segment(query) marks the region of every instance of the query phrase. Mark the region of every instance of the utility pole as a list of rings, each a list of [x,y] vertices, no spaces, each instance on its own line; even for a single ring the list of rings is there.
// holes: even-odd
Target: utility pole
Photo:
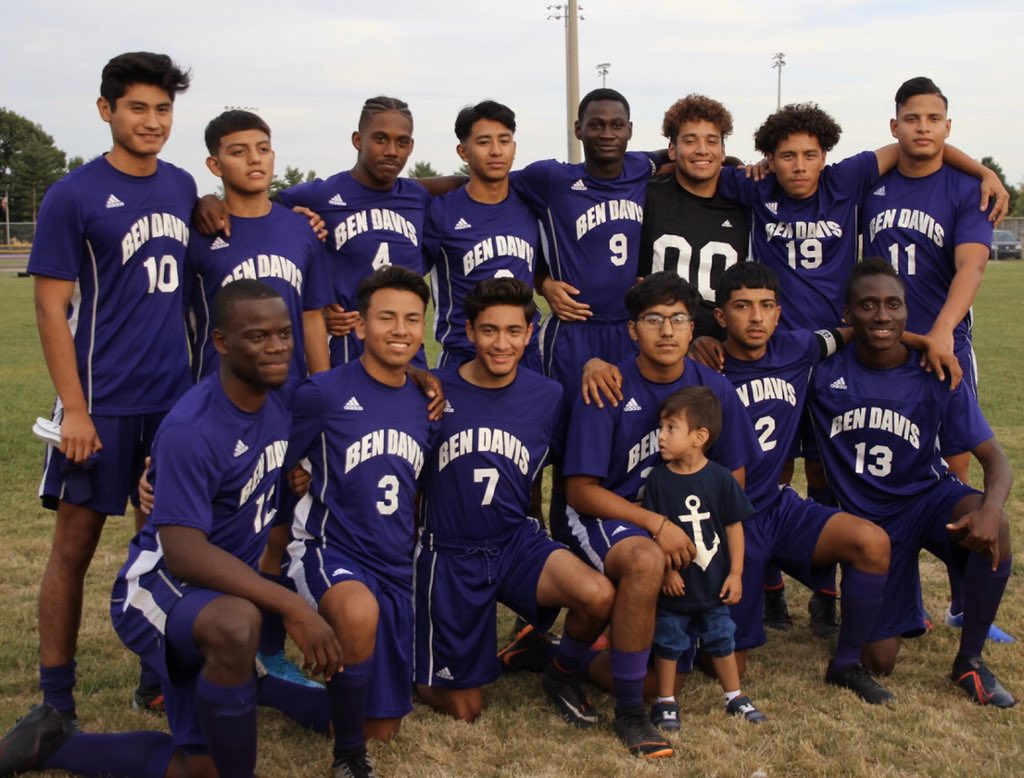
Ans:
[[[579,143],[575,137],[574,128],[579,99],[578,34],[578,21],[583,18],[579,13],[581,9],[576,0],[569,0],[565,5],[547,5],[548,19],[565,21],[566,40],[565,44],[566,60],[567,145],[569,163],[579,163],[582,159]]]
[[[606,87],[606,79],[611,67],[611,63],[604,62],[606,63],[599,63],[596,67],[598,73],[602,80],[602,88]]]
[[[782,69],[785,65],[784,53],[778,52],[773,55],[772,62],[772,68],[778,69],[777,86],[777,110],[781,108],[781,83]]]

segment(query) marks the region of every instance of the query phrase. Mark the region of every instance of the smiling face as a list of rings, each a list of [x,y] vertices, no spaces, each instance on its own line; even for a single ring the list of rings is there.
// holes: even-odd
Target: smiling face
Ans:
[[[368,373],[379,380],[386,380],[402,374],[421,346],[424,334],[425,304],[417,294],[411,291],[386,287],[377,290],[371,296],[365,313],[360,316],[355,328],[356,334],[364,342],[364,352],[361,358]]]
[[[533,327],[527,320],[522,306],[501,304],[488,306],[478,314],[474,322],[467,322],[466,327],[467,336],[476,349],[474,377],[478,385],[496,387],[506,385],[514,379],[516,368],[532,335]]]
[[[902,359],[903,349],[899,341],[905,329],[907,318],[904,290],[898,279],[888,275],[874,274],[861,277],[852,287],[849,301],[844,312],[844,317],[853,330],[858,352],[874,360],[882,359],[889,355],[896,359]]]
[[[360,183],[374,189],[389,190],[405,166],[414,146],[412,135],[413,127],[409,118],[398,111],[382,111],[369,117],[364,126],[352,134],[352,142],[358,153],[353,173]]]
[[[255,390],[275,389],[287,381],[294,344],[291,319],[285,302],[279,297],[251,300],[245,299],[234,302],[226,327],[213,331],[213,343],[221,358],[222,368]]]
[[[273,177],[275,155],[272,149],[269,136],[264,131],[252,129],[227,134],[220,139],[217,155],[207,158],[207,165],[211,172],[222,179],[225,190],[241,194],[256,194],[266,192]]]
[[[684,123],[680,126],[675,142],[668,146],[668,157],[675,162],[677,180],[686,190],[709,189],[706,196],[713,195],[722,166],[725,152],[724,143],[721,131],[715,124],[706,120],[692,120]],[[702,190],[699,194],[705,195]]]
[[[124,95],[117,99],[113,106],[104,98],[98,98],[97,105],[102,120],[110,124],[115,154],[138,158],[156,158],[170,136],[173,120],[173,100],[169,94],[159,87],[148,84],[137,83],[128,85]]]

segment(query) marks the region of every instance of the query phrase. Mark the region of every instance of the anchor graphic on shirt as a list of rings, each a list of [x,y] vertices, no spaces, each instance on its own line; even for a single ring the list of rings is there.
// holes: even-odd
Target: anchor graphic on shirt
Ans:
[[[702,521],[710,518],[711,514],[707,512],[700,512],[701,504],[700,498],[695,495],[690,495],[685,500],[685,505],[690,512],[686,514],[682,514],[677,517],[681,522],[693,524],[693,537],[696,548],[696,554],[693,560],[702,570],[706,570],[715,555],[720,544],[720,538],[713,530],[713,537],[710,549],[706,547],[702,527]]]

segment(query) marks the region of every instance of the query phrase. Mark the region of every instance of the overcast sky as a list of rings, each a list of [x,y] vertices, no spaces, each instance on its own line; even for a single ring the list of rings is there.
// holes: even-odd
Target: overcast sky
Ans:
[[[383,3],[312,0],[239,0],[154,2],[0,0],[0,104],[42,125],[62,150],[88,159],[110,148],[109,132],[95,111],[100,71],[109,57],[130,50],[162,51],[193,70],[193,87],[177,100],[174,131],[163,156],[195,174],[201,192],[215,190],[216,180],[205,170],[202,131],[207,121],[227,106],[253,107],[271,124],[280,172],[289,164],[326,176],[351,167],[355,156],[349,140],[364,99],[379,93],[408,101],[415,117],[415,148],[410,162],[427,161],[446,174],[459,166],[452,127],[458,108],[489,97],[511,105],[519,119],[517,167],[539,158],[566,158],[564,22],[548,20],[545,0],[393,0]],[[634,149],[661,148],[660,118],[674,99],[696,91],[719,99],[733,112],[736,130],[726,150],[749,161],[755,158],[751,135],[776,105],[776,72],[771,66],[773,52],[784,52],[782,102],[816,101],[839,121],[845,132],[832,160],[888,142],[895,89],[906,77],[930,75],[950,98],[951,141],[975,157],[994,156],[1013,185],[1024,181],[1024,2],[895,2],[775,0],[769,4],[737,0],[584,0],[579,35],[581,94],[602,84],[595,65],[611,62],[607,85],[624,93],[633,105]]]

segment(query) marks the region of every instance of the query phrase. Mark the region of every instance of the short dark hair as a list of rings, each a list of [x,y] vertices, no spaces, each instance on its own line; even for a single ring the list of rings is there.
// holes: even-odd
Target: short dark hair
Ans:
[[[537,310],[533,295],[533,290],[525,283],[519,279],[507,277],[496,277],[486,279],[476,284],[463,300],[463,309],[469,322],[474,323],[479,315],[487,308],[498,305],[505,305],[522,307],[527,324],[532,323]]]
[[[690,94],[674,103],[664,114],[662,126],[662,135],[674,143],[677,139],[680,126],[688,121],[708,121],[716,127],[721,135],[723,140],[733,132],[733,121],[731,113],[720,102],[706,96],[698,94]]]
[[[853,288],[863,278],[874,275],[882,275],[890,277],[897,281],[901,289],[905,292],[905,283],[890,262],[880,257],[869,257],[855,264],[847,281],[845,292],[845,301],[847,306],[853,305]]]
[[[741,261],[730,266],[719,276],[716,287],[716,306],[721,307],[728,302],[733,292],[741,288],[754,289],[767,289],[773,291],[778,299],[779,289],[778,277],[772,269],[760,262],[748,261]]]
[[[401,266],[393,265],[387,265],[380,268],[370,275],[363,278],[358,287],[357,294],[357,310],[363,317],[367,313],[372,295],[382,289],[394,289],[412,292],[418,296],[426,307],[430,294],[429,289],[421,276]]]
[[[688,426],[692,430],[703,428],[708,430],[709,436],[704,446],[705,452],[717,439],[722,429],[722,416],[721,401],[711,389],[705,386],[694,386],[681,389],[668,396],[661,405],[659,412],[659,418],[678,416],[685,418]]]
[[[244,278],[232,282],[220,288],[214,297],[212,318],[213,328],[223,332],[230,321],[234,307],[238,302],[268,299],[281,298],[280,294],[273,288],[264,282],[253,279]]]
[[[187,91],[191,81],[191,71],[182,69],[166,55],[147,52],[130,52],[113,57],[103,68],[101,77],[100,94],[109,104],[112,111],[116,109],[116,101],[124,95],[131,84],[146,84],[156,86],[165,91],[173,102],[177,93]]]
[[[515,115],[510,107],[492,100],[486,100],[471,106],[464,107],[457,116],[454,127],[455,135],[461,143],[465,143],[470,137],[473,125],[481,119],[493,120],[508,128],[512,134],[516,129]]]
[[[823,110],[814,102],[795,104],[788,104],[770,115],[755,132],[754,137],[755,149],[766,155],[775,153],[780,143],[794,133],[805,133],[816,139],[824,152],[830,152],[839,141],[843,129],[832,116]]]
[[[671,271],[660,271],[646,277],[627,292],[625,298],[625,305],[630,321],[637,321],[641,313],[655,305],[682,302],[691,316],[695,316],[701,302],[700,293],[690,283]]]
[[[900,108],[911,98],[920,95],[935,95],[941,98],[946,108],[948,109],[948,100],[941,90],[930,78],[922,76],[918,76],[903,82],[897,91],[895,96],[896,112],[898,114]]]
[[[393,111],[401,114],[407,118],[412,126],[413,118],[407,103],[397,98],[380,95],[366,100],[361,111],[358,122],[358,130],[361,132],[372,118],[378,114]]]
[[[258,130],[264,132],[269,138],[271,134],[269,126],[263,119],[253,112],[242,110],[228,110],[211,120],[206,127],[204,135],[205,143],[210,155],[215,156],[219,150],[220,142],[223,137],[232,133],[250,130]]]
[[[582,123],[584,114],[587,108],[592,102],[601,101],[610,101],[617,102],[623,105],[628,119],[630,115],[630,107],[628,102],[624,96],[619,92],[613,89],[607,88],[599,88],[593,90],[585,95],[580,102],[578,109],[578,120]]]

